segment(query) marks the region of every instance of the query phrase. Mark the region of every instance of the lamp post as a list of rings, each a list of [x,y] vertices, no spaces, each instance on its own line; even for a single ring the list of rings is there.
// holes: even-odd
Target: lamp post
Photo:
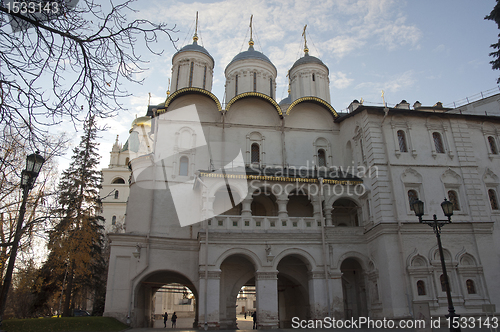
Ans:
[[[7,299],[7,295],[11,284],[14,265],[21,236],[24,217],[26,209],[26,203],[29,192],[33,187],[42,166],[45,160],[38,152],[27,156],[26,161],[26,169],[23,170],[21,174],[21,187],[23,191],[22,202],[20,207],[14,239],[11,250],[9,260],[0,295],[0,329],[2,324]]]
[[[420,223],[425,223],[432,227],[436,236],[439,250],[444,282],[448,305],[448,315],[444,315],[449,319],[450,332],[461,331],[459,319],[460,315],[456,314],[453,304],[445,262],[441,239],[440,235],[442,226],[448,223],[451,223],[451,217],[453,214],[453,204],[445,198],[441,205],[443,212],[447,219],[443,220],[438,220],[435,213],[432,220],[426,220],[422,219],[424,212],[424,202],[417,199],[412,204],[413,209]]]

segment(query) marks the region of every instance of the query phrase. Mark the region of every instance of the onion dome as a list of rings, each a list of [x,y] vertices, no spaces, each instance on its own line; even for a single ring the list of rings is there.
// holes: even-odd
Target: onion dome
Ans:
[[[329,71],[329,70],[327,66],[318,58],[313,56],[310,56],[308,52],[305,52],[304,56],[296,61],[289,71],[291,71],[295,68],[301,65],[306,64],[318,64],[324,66],[326,69],[328,73]]]
[[[227,68],[237,61],[254,59],[259,60],[265,61],[271,65],[276,69],[274,65],[267,56],[260,52],[255,50],[253,46],[253,41],[252,41],[247,51],[242,52],[235,56],[226,68],[227,72]]]
[[[190,51],[194,52],[198,52],[202,53],[206,55],[212,60],[213,64],[215,64],[215,62],[213,58],[207,50],[203,47],[197,44],[198,37],[195,37],[192,44],[189,44],[180,49],[179,51],[175,53],[172,59],[173,59],[179,54],[185,52],[190,52]]]
[[[225,71],[226,81],[226,97],[228,101],[240,94],[250,92],[260,93],[268,96],[274,99],[275,95],[277,69],[267,56],[260,52],[255,50],[253,46],[254,42],[250,38],[248,50],[240,53],[234,57],[232,61],[227,66]]]

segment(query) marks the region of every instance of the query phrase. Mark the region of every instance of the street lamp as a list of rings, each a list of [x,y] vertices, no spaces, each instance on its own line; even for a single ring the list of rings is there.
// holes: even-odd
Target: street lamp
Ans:
[[[444,315],[450,320],[450,331],[460,331],[459,320],[460,315],[456,314],[453,304],[451,294],[444,256],[440,235],[442,226],[443,226],[447,223],[451,223],[451,217],[453,214],[453,203],[449,201],[445,198],[441,205],[444,215],[448,218],[445,220],[438,220],[435,213],[432,220],[426,220],[422,219],[424,212],[424,202],[417,199],[412,204],[413,209],[420,223],[425,223],[432,227],[437,239],[444,280],[445,289],[447,297],[448,307],[448,315]]]
[[[6,304],[7,296],[12,279],[13,270],[22,231],[22,227],[26,208],[26,203],[29,192],[33,187],[37,177],[45,160],[37,150],[37,152],[26,157],[26,169],[21,172],[21,187],[23,190],[22,203],[19,212],[17,224],[11,251],[10,254],[9,261],[6,272],[0,295],[0,327],[1,327]]]

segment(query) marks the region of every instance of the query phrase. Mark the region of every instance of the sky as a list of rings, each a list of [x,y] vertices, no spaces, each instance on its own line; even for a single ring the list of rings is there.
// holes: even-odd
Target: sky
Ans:
[[[165,50],[160,57],[143,52],[149,69],[137,77],[145,79],[142,85],[128,85],[128,91],[133,95],[122,101],[126,110],[121,111],[114,117],[100,121],[102,125],[107,125],[108,130],[100,134],[101,167],[108,167],[111,148],[117,134],[122,145],[126,141],[131,123],[135,117],[145,115],[150,92],[152,105],[164,102],[171,72],[172,57],[176,51],[192,41],[197,10],[199,12],[198,43],[205,47],[215,60],[213,87],[212,91],[223,103],[224,93],[224,69],[234,56],[248,48],[250,17],[253,13],[253,30],[256,49],[269,57],[278,70],[276,97],[278,102],[287,96],[287,71],[303,54],[303,28],[307,23],[307,41],[310,54],[319,58],[329,67],[331,104],[337,112],[343,112],[354,99],[363,99],[366,105],[382,104],[381,90],[389,106],[393,106],[405,98],[411,105],[417,101],[428,107],[439,101],[446,107],[464,103],[466,97],[478,98],[480,92],[495,93],[500,91],[496,81],[500,73],[491,69],[490,45],[498,41],[498,28],[495,22],[483,19],[494,8],[495,0],[472,1],[468,0],[411,1],[399,0],[336,0],[294,1],[244,0],[201,1],[139,0],[131,6],[138,11],[129,18],[143,18],[155,22],[167,22],[179,30],[173,37],[178,39],[174,46],[167,38],[161,38],[156,49]],[[59,170],[65,169],[70,162],[71,150],[59,160]],[[76,145],[82,132],[71,133]]]

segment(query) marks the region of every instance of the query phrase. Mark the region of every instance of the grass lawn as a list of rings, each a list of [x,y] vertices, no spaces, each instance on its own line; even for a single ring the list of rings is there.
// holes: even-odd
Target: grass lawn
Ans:
[[[117,332],[126,329],[128,326],[113,318],[107,317],[66,317],[64,318],[52,318],[18,319],[11,319],[3,321],[2,328],[9,332],[75,332],[80,331],[84,332],[103,331]]]

